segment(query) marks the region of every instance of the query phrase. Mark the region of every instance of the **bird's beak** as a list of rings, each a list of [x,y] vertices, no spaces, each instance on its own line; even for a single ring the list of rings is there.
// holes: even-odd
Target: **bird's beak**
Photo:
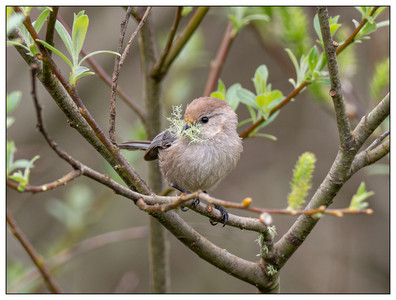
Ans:
[[[185,124],[182,129],[182,132],[185,130],[189,129],[191,126],[193,122],[193,119],[192,119],[188,117],[186,117],[185,120]]]
[[[191,124],[191,123],[186,122],[182,129],[182,132],[190,128]]]

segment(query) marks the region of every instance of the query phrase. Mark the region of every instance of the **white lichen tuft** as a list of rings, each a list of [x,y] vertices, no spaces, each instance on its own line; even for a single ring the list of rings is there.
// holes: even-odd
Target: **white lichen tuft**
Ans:
[[[204,141],[201,137],[202,133],[202,129],[200,125],[195,123],[190,125],[188,129],[184,130],[183,129],[185,122],[182,116],[182,108],[181,104],[176,106],[173,106],[173,110],[171,116],[166,119],[170,122],[170,127],[168,130],[179,138],[185,136],[189,139],[190,143],[201,143]]]

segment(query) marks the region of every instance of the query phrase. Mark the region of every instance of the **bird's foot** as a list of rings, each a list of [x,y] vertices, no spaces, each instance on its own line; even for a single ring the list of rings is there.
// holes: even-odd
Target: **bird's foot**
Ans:
[[[178,190],[183,193],[187,194],[191,194],[192,193],[176,185],[172,185],[172,188],[174,188]],[[192,205],[194,209],[200,202],[200,200],[199,198],[195,198],[192,201]],[[183,207],[185,206],[180,206],[180,210],[182,210],[184,212],[188,210],[188,208]]]
[[[214,203],[214,207],[218,210],[219,210],[222,216],[222,220],[223,226],[222,226],[223,228],[226,224],[228,220],[228,213],[223,206],[222,206],[215,204]],[[210,219],[210,224],[214,226],[218,224],[219,223]]]

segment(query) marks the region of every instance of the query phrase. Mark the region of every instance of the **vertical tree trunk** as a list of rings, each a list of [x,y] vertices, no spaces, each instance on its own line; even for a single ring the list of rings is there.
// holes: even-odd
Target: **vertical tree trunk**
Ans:
[[[161,129],[161,116],[160,85],[160,81],[150,76],[152,67],[156,61],[156,51],[150,24],[150,17],[146,20],[146,24],[142,27],[140,43],[142,69],[144,74],[144,97],[146,106],[147,130],[148,138],[152,140]],[[169,292],[170,283],[169,256],[169,247],[166,229],[154,218],[150,216],[150,243],[149,248],[151,280],[151,288],[153,293],[164,293]],[[148,182],[153,191],[158,194],[162,189],[162,178],[157,161],[149,162],[148,177]]]

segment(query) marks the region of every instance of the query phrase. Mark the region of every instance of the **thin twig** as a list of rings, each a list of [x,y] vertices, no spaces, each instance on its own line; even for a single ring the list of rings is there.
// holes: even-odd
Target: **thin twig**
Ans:
[[[44,62],[48,64],[54,74],[65,89],[78,108],[79,112],[83,117],[95,135],[97,139],[101,141],[106,150],[106,152],[99,148],[99,153],[103,155],[112,165],[121,178],[123,178],[130,187],[150,195],[150,188],[134,170],[132,167],[121,154],[118,148],[114,146],[108,138],[104,135],[103,131],[86,108],[80,97],[79,97],[76,89],[70,85],[67,81],[61,74],[61,73],[43,45],[37,41],[38,36],[30,21],[29,15],[27,16],[23,22],[25,26],[41,51]],[[86,135],[82,128],[76,127],[90,143],[92,141],[92,137],[86,137]],[[15,12],[20,12],[19,8],[15,7]]]
[[[182,32],[178,36],[174,42],[165,61],[162,69],[162,73],[166,74],[170,66],[188,41],[192,35],[198,27],[208,11],[210,7],[198,7],[186,26]]]
[[[310,84],[310,82],[306,81],[301,84],[287,96],[282,101],[282,102],[272,109],[270,113],[270,116],[274,114],[275,112],[279,110],[285,105],[289,102],[301,92],[304,88]],[[254,123],[247,129],[243,132],[240,135],[241,138],[247,138],[258,126],[262,124],[265,120],[262,116],[259,120]]]
[[[311,84],[312,82],[305,81],[298,87],[294,90],[277,106],[272,109],[271,114],[271,115],[277,111],[281,108],[300,93],[302,92],[303,88]],[[337,55],[353,42],[355,37],[362,28],[367,21],[367,19],[363,19],[359,25],[355,30],[347,39],[342,45],[337,48],[336,55]],[[266,120],[262,117],[254,123],[247,129],[242,133],[240,135],[241,138],[246,138],[261,124]],[[375,7],[370,14],[371,16],[378,8],[379,7]]]
[[[6,219],[11,231],[16,238],[17,238],[40,272],[44,280],[50,291],[54,293],[62,293],[62,290],[58,284],[49,271],[47,267],[44,262],[44,259],[38,254],[33,246],[18,225],[7,208]]]
[[[203,96],[209,96],[214,89],[220,75],[222,69],[224,65],[225,60],[229,52],[232,42],[236,39],[237,33],[233,31],[233,25],[231,21],[229,21],[215,59],[211,64],[210,72],[208,78],[204,91]]]
[[[351,166],[350,170],[348,174],[348,177],[350,177],[359,170],[364,167],[370,165],[374,163],[388,154],[389,154],[390,150],[390,141],[389,139],[384,142],[385,143],[380,144],[373,148],[367,149],[358,154],[354,159]]]
[[[111,89],[110,98],[110,115],[109,124],[110,122],[109,131],[109,136],[110,140],[114,145],[116,142],[115,132],[116,110],[116,101],[117,89],[119,74],[121,67],[120,61],[120,57],[116,54],[113,72]],[[122,21],[120,27],[120,35],[117,48],[117,52],[120,53],[122,48],[126,30],[132,9],[133,8],[129,7],[125,17]]]
[[[129,52],[130,47],[137,34],[141,29],[145,22],[151,10],[151,7],[147,7],[147,8],[144,14],[137,27],[133,33],[130,39],[127,44],[126,48],[125,48],[123,53],[120,59],[120,68],[121,68]]]
[[[337,50],[336,53],[337,55],[343,51],[346,47],[354,42],[355,38],[357,35],[367,22],[368,21],[367,18],[363,18],[359,25],[345,41]],[[371,10],[370,15],[371,17],[379,7],[375,7]]]
[[[147,122],[142,108],[126,94],[126,92],[118,86],[117,89],[117,93],[124,101],[138,116],[141,121],[146,128]],[[93,56],[92,56],[85,59],[99,77],[101,79],[111,88],[112,84],[112,80],[108,74],[104,70],[97,62]],[[68,32],[71,35],[71,30],[63,19],[58,15],[58,19]],[[83,48],[80,53],[85,57],[88,54]]]
[[[390,130],[389,129],[384,132],[384,133],[379,136],[367,147],[366,151],[370,150],[376,147],[381,144],[382,141],[390,134]]]
[[[159,59],[152,69],[151,76],[161,76],[163,66],[171,48],[179,23],[181,19],[182,15],[181,15],[183,8],[179,6],[177,9],[176,14],[173,25],[172,26],[169,33],[168,39],[166,43],[165,47],[162,52]]]
[[[54,255],[45,262],[49,270],[51,270],[66,263],[77,256],[105,246],[120,242],[144,238],[146,238],[148,234],[147,227],[132,227],[134,228],[129,228],[105,233],[89,238],[62,251]],[[17,292],[25,286],[30,284],[39,277],[39,273],[36,269],[32,269],[14,282],[12,282],[8,288],[9,293]]]
[[[79,170],[72,170],[72,171],[68,173],[60,178],[52,182],[48,183],[38,186],[34,186],[28,185],[24,188],[24,192],[37,193],[55,189],[61,186],[64,186],[69,182],[81,175],[81,171]],[[11,187],[14,189],[18,190],[18,183],[11,180],[7,179],[7,186]]]

